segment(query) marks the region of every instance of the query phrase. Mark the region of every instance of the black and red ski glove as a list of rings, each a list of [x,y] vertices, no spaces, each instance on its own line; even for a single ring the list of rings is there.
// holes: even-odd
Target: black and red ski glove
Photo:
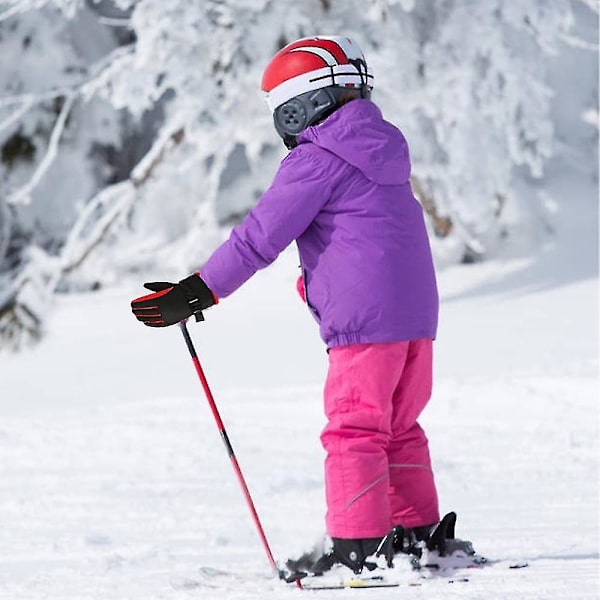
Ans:
[[[147,326],[156,327],[166,327],[180,322],[194,315],[197,321],[203,320],[202,310],[216,304],[218,300],[198,274],[194,274],[176,283],[164,282],[147,282],[143,286],[155,293],[134,299],[131,303],[132,311],[136,318]]]

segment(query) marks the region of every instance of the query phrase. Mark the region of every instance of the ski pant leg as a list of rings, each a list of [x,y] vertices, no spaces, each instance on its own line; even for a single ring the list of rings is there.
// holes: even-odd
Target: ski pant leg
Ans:
[[[327,508],[326,524],[328,533],[333,537],[349,539],[379,537],[385,535],[392,526],[390,513],[388,449],[392,436],[392,398],[400,380],[410,342],[397,342],[386,344],[359,344],[331,349],[329,353],[329,368],[325,389],[325,410],[328,421],[321,435],[321,441],[326,452],[325,477]]]
[[[390,507],[392,524],[407,527],[414,527],[436,523],[439,519],[438,497],[432,470],[427,437],[417,422],[418,418],[431,396],[432,384],[432,340],[423,339],[410,342],[402,375],[393,396],[392,436],[388,450],[390,474]]]

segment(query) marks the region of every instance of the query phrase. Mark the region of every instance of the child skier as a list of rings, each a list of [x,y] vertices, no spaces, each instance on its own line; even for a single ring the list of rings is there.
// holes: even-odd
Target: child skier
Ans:
[[[379,109],[370,99],[373,77],[357,44],[345,37],[312,37],[293,42],[278,52],[267,66],[262,81],[277,132],[289,150],[272,183],[242,223],[234,228],[228,240],[215,250],[201,270],[177,283],[145,283],[154,293],[132,301],[132,310],[138,319],[150,327],[167,327],[202,311],[230,295],[258,270],[267,266],[295,239],[302,267],[302,293],[328,348],[329,369],[324,392],[325,411],[328,421],[320,439],[326,452],[325,473],[327,509],[326,524],[334,549],[315,564],[301,564],[305,570],[324,571],[338,561],[359,574],[368,556],[393,543],[393,551],[414,552],[417,540],[443,551],[444,538],[452,536],[454,514],[448,515],[434,537],[432,532],[439,519],[438,502],[426,436],[416,420],[430,398],[432,383],[432,343],[437,331],[438,299],[433,262],[421,207],[411,192],[409,151],[402,133],[383,118]]]

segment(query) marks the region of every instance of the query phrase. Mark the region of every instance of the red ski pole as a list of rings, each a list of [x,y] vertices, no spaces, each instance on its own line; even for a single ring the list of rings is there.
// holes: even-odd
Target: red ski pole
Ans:
[[[272,553],[248,488],[233,449],[213,396],[202,368],[185,321],[181,321],[180,326],[181,330],[203,388],[221,437],[224,443],[240,485],[247,504],[252,516],[255,525],[257,529],[271,567],[280,578],[284,578],[283,574],[278,568]]]

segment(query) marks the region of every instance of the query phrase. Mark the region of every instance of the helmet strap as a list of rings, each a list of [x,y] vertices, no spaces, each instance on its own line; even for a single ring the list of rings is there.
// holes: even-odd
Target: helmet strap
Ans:
[[[361,98],[366,99],[370,99],[371,91],[368,84],[368,76],[367,63],[361,58],[356,59],[349,59],[349,63],[353,65],[357,69],[361,82],[360,93],[361,91]]]

